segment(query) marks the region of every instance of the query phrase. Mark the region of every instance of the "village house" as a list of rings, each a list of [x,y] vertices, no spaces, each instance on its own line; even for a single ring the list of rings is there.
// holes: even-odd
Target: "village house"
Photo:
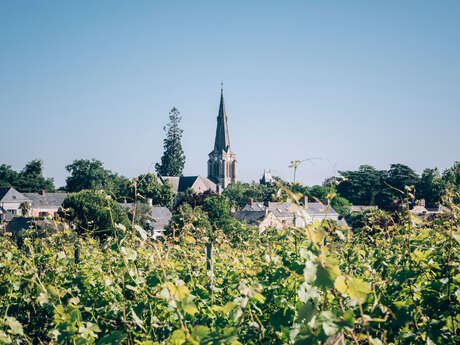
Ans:
[[[30,200],[30,206],[29,216],[34,217],[38,217],[55,216],[61,207],[63,202],[67,195],[67,193],[48,193],[44,190],[39,193],[23,193],[24,196]]]
[[[412,215],[422,222],[428,220],[433,217],[442,213],[450,214],[452,212],[448,208],[442,205],[439,205],[435,207],[426,207],[425,201],[426,200],[422,199],[416,202],[416,204],[410,211]]]
[[[67,194],[65,193],[46,193],[44,190],[39,193],[20,193],[12,187],[0,187],[0,207],[2,211],[0,213],[11,216],[22,215],[22,212],[20,207],[23,202],[29,204],[29,210],[27,215],[33,217],[55,216],[59,210]]]
[[[11,215],[21,215],[20,205],[24,202],[31,203],[31,200],[21,193],[16,190],[12,187],[0,187],[0,206],[3,210]]]
[[[261,202],[254,202],[251,198],[247,205],[240,211],[234,214],[235,218],[251,226],[258,226],[260,234],[269,226],[273,226],[277,228],[281,228],[295,225],[297,227],[304,227],[308,224],[312,224],[314,221],[328,219],[340,222],[338,213],[331,207],[318,202],[309,202],[307,196],[303,200],[303,205],[299,205],[291,202],[269,202],[265,204]]]

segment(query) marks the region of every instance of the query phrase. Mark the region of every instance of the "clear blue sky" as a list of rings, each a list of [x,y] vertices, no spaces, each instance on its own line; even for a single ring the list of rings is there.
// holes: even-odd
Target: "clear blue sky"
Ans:
[[[259,178],[265,168],[285,178],[293,178],[288,166],[290,160],[322,156],[314,165],[305,163],[298,169],[298,179],[308,184],[320,183],[337,170],[357,169],[360,164],[370,164],[385,170],[392,163],[406,163],[418,172],[427,167],[447,168],[460,158],[460,0],[427,1],[307,1],[60,1],[2,0],[0,5],[0,162],[19,170],[30,160],[40,157],[45,163],[45,176],[54,177],[57,186],[63,185],[66,177],[65,165],[79,158],[97,158],[109,169],[129,177],[149,170],[162,154],[163,129],[170,108],[176,105],[182,113],[183,143],[187,159],[184,174],[206,176],[206,157],[213,147],[218,107],[220,82],[224,81],[231,145],[239,163],[239,179],[248,181]]]

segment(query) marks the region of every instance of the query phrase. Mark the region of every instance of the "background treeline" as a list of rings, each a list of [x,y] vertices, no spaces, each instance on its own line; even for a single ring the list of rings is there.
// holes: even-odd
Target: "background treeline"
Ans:
[[[402,164],[392,164],[389,170],[378,170],[371,166],[367,165],[361,165],[357,171],[340,171],[340,173],[345,179],[337,185],[337,192],[352,203],[358,205],[376,205],[382,209],[391,211],[396,207],[402,194],[400,192],[405,190],[405,186],[414,186],[416,199],[425,199],[427,208],[436,206],[441,202],[441,198],[447,189],[460,190],[460,162],[456,161],[454,165],[441,173],[437,168],[431,169],[425,169],[420,176],[409,167]],[[454,202],[459,203],[457,198]]]
[[[321,201],[330,200],[332,206],[341,214],[345,214],[350,205],[376,205],[383,210],[392,211],[397,208],[402,194],[406,186],[414,186],[415,199],[425,199],[427,207],[437,206],[441,201],[441,197],[447,189],[460,191],[460,162],[457,161],[449,168],[441,172],[436,168],[432,169],[426,168],[420,176],[411,168],[402,164],[392,164],[389,170],[379,170],[369,165],[361,165],[358,170],[339,171],[341,177],[327,179],[323,186],[306,186],[299,183],[293,184],[274,178],[277,182],[283,185],[293,192],[305,195],[312,199]],[[163,185],[154,174],[150,173],[140,175],[132,180],[104,168],[103,163],[98,160],[79,159],[65,167],[69,174],[64,187],[59,188],[60,191],[77,192],[84,190],[102,190],[118,201],[133,202],[137,194],[141,200],[151,198],[154,205],[167,206],[172,206],[174,195],[169,185]],[[0,185],[12,186],[20,192],[38,192],[42,190],[50,192],[55,191],[53,179],[43,177],[43,163],[39,160],[31,160],[19,173],[3,163],[0,167]],[[232,205],[239,209],[243,207],[250,199],[263,202],[284,200],[286,196],[278,194],[278,188],[275,184],[247,183],[239,182],[225,189],[224,195]],[[198,196],[188,195],[187,202],[193,206],[201,205],[203,201],[197,200]]]

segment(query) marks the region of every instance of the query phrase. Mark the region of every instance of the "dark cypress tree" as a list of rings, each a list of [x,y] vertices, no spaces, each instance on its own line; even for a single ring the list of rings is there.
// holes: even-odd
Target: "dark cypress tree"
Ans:
[[[163,156],[161,158],[161,164],[156,162],[155,169],[159,176],[181,176],[185,163],[185,156],[182,148],[181,141],[183,130],[179,128],[179,123],[181,119],[180,112],[174,106],[169,113],[169,123],[163,128],[166,133],[166,137],[163,144],[164,150]]]

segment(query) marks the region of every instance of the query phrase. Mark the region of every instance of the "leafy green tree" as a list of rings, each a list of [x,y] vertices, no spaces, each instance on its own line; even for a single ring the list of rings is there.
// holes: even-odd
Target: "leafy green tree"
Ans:
[[[82,159],[74,160],[73,163],[66,166],[66,170],[71,174],[67,177],[65,190],[69,192],[78,192],[85,189],[92,190],[103,190],[113,196],[118,200],[122,199],[128,195],[129,181],[126,177],[124,177],[105,169],[102,162],[94,159],[90,160]]]
[[[26,217],[28,214],[30,210],[30,204],[27,202],[21,202],[19,206],[19,210],[20,209],[23,216]]]
[[[207,198],[212,197],[218,196],[218,194],[209,190],[206,191],[202,193],[196,193],[193,189],[189,188],[185,191],[185,192],[183,197],[180,200],[177,206],[175,207],[179,207],[179,206],[184,203],[188,203],[190,205],[194,208],[199,207],[197,206],[202,206],[204,202]]]
[[[458,204],[459,202],[460,204],[460,161],[456,161],[452,167],[445,170],[442,175],[442,179],[444,182],[444,189],[450,189],[454,191],[455,193],[454,202]]]
[[[342,217],[346,216],[349,212],[352,205],[348,200],[340,196],[336,195],[331,200],[330,204],[333,209]]]
[[[226,221],[230,216],[230,205],[223,195],[207,198],[204,202],[202,207],[205,212],[207,212],[209,220],[214,228],[218,228],[222,222]]]
[[[384,172],[376,170],[375,168],[369,165],[361,165],[358,171],[340,171],[340,173],[345,179],[338,184],[337,191],[340,195],[356,205],[376,205],[376,197],[382,188],[382,179]]]
[[[420,178],[411,168],[405,165],[401,164],[392,164],[388,172],[385,180],[390,186],[398,189],[404,191],[406,186],[416,186],[419,182]]]
[[[212,228],[207,213],[203,211],[201,207],[192,208],[188,203],[182,203],[174,213],[170,221],[166,234],[172,236],[175,240],[183,236],[188,242],[192,241],[207,242],[211,236]],[[188,238],[187,235],[191,236],[195,239]]]
[[[47,178],[43,177],[43,162],[40,160],[33,160],[28,163],[18,175],[18,178],[14,185],[12,184],[18,191],[23,192],[38,192],[42,190],[49,192],[54,192],[55,190],[54,183],[52,178]]]
[[[95,237],[103,238],[112,233],[116,224],[122,224],[128,227],[130,223],[127,214],[122,210],[121,206],[102,190],[85,190],[71,194],[65,198],[59,215],[75,225],[79,234],[89,234]]]
[[[102,162],[94,159],[90,160],[82,159],[73,161],[75,162],[66,166],[66,170],[70,173],[70,176],[66,178],[66,190],[69,192],[78,192],[85,189],[92,190],[103,190],[107,177],[107,172],[104,168]]]
[[[163,128],[166,133],[166,137],[163,144],[164,152],[161,158],[161,164],[158,163],[154,166],[159,176],[181,176],[185,165],[185,157],[181,142],[183,130],[178,127],[181,119],[180,112],[174,106],[169,113],[169,123]]]
[[[439,172],[437,168],[433,169],[425,169],[422,174],[419,182],[416,187],[416,194],[418,199],[425,199],[426,206],[431,207],[436,206],[440,202],[444,187],[444,183]]]
[[[137,193],[137,200],[146,202],[148,198],[152,199],[152,205],[156,206],[160,206],[171,207],[173,203],[174,197],[174,193],[171,186],[167,180],[163,185],[153,173],[148,173],[139,175],[130,185],[128,194],[131,200],[135,200],[135,193]]]
[[[278,192],[279,188],[277,185],[273,184],[266,185],[258,183],[252,182],[251,184],[247,183],[238,182],[230,185],[223,191],[222,195],[229,200],[230,204],[234,206],[239,209],[243,208],[249,201],[251,199],[264,202],[275,201],[279,201]]]
[[[16,185],[19,175],[18,177],[18,172],[12,169],[10,165],[3,164],[1,165],[0,166],[0,185],[3,186],[12,186]]]

